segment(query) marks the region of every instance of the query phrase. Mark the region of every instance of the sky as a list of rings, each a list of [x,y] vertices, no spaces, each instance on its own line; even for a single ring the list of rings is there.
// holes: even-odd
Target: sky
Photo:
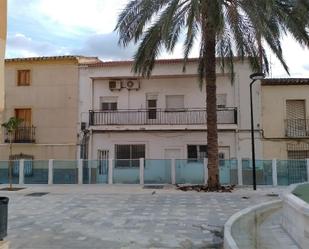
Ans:
[[[103,61],[131,59],[136,48],[133,44],[126,48],[118,47],[118,35],[113,31],[116,24],[118,15],[129,0],[8,0],[8,32],[6,58],[41,56],[68,55],[74,55],[97,56]],[[290,69],[291,76],[296,77],[309,77],[309,50],[301,48],[291,37],[285,37],[283,41],[283,49],[285,57]],[[287,73],[283,69],[274,56],[270,54],[271,66],[271,77],[288,77]],[[159,58],[181,58],[183,54],[182,44],[178,44],[171,55],[163,51]],[[196,46],[192,52],[191,57],[198,57],[198,47]]]

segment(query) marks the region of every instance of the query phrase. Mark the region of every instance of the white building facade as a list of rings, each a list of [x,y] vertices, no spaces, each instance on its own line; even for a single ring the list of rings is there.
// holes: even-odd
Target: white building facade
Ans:
[[[193,59],[188,62],[186,72],[182,70],[183,65],[182,60],[158,60],[152,75],[149,79],[141,78],[131,73],[132,62],[128,61],[105,62],[81,65],[79,73],[79,104],[80,118],[78,125],[80,132],[80,155],[82,159],[96,160],[112,158],[119,161],[116,166],[135,166],[139,158],[154,159],[180,159],[193,160],[207,158],[207,150],[206,99],[205,84],[200,90],[198,81],[197,68],[197,60]],[[251,158],[249,87],[251,70],[248,63],[235,59],[235,81],[231,82],[229,75],[221,72],[218,67],[217,72],[217,89],[219,152],[220,159],[239,159]],[[260,108],[260,85],[256,84],[253,95],[255,105],[254,110],[256,134],[256,158],[262,158],[262,144],[259,138]]]

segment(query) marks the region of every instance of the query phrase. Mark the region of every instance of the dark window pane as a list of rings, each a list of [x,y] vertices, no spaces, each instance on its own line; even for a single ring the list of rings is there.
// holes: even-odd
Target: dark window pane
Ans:
[[[197,156],[197,146],[195,145],[188,145],[187,150],[188,148],[188,159],[195,159],[199,158]]]
[[[139,159],[141,158],[145,158],[145,145],[116,145],[115,148],[116,161],[115,163],[116,167],[139,167]]]
[[[111,105],[110,109],[113,110],[117,110],[117,102],[113,103],[110,103]]]
[[[199,146],[200,152],[199,158],[201,159],[206,158],[208,157],[207,146],[208,145],[201,145]]]
[[[103,111],[108,110],[109,110],[109,105],[108,104],[110,103],[102,103],[102,110],[105,110]]]
[[[155,109],[149,109],[148,112],[148,119],[156,119],[157,117],[157,110]]]
[[[148,100],[148,108],[156,108],[157,106],[157,100]]]

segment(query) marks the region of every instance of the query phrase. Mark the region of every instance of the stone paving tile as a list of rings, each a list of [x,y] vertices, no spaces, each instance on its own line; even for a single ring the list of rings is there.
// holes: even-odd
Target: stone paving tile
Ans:
[[[107,187],[97,186],[83,188],[76,186],[65,186],[57,188],[33,187],[23,192],[13,193],[1,193],[10,197],[9,210],[9,223],[8,238],[11,242],[11,249],[77,249],[81,248],[86,249],[105,248],[118,249],[127,248],[131,249],[154,248],[205,248],[215,242],[222,242],[213,234],[212,230],[221,230],[224,224],[229,217],[240,209],[265,201],[270,201],[274,197],[267,197],[266,193],[280,190],[264,189],[254,193],[250,190],[241,189],[232,193],[211,193],[181,192],[173,190],[159,190],[152,196],[152,192],[139,190],[131,191],[123,187],[123,192],[120,187],[115,193]],[[34,192],[46,191],[51,193],[41,197],[24,197],[30,190]],[[243,199],[243,195],[250,195],[250,199]]]

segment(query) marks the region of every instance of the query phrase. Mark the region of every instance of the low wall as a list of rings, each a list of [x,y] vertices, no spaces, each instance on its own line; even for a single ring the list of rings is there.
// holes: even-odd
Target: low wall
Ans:
[[[253,207],[247,208],[235,214],[229,219],[225,225],[224,230],[224,249],[243,249],[258,248],[258,241],[256,240],[257,236],[258,229],[261,223],[269,216],[274,212],[282,207],[282,202],[279,200],[261,204]]]
[[[294,185],[288,190],[290,190],[283,198],[283,212],[282,225],[287,232],[295,241],[299,246],[301,248],[305,249],[309,248],[309,204],[292,194],[292,191],[299,185]]]

